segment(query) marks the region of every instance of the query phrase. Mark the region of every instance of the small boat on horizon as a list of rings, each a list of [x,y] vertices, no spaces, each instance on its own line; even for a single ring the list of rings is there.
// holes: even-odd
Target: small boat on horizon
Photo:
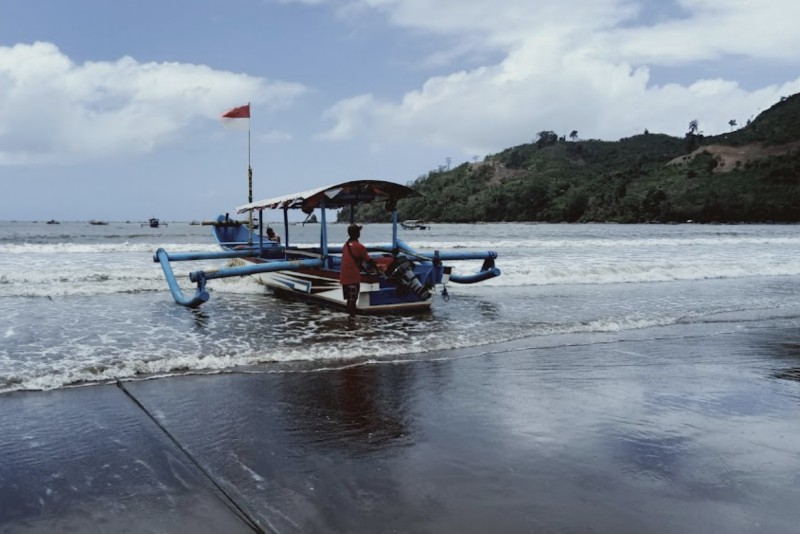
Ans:
[[[100,220],[94,220],[94,219],[89,221],[89,224],[94,225],[108,225],[108,222]]]
[[[52,219],[48,221],[47,220],[47,224],[60,224],[60,222],[53,219]]]
[[[404,221],[400,223],[403,228],[408,230],[417,229],[424,230],[429,228],[429,225],[422,220],[414,219],[410,219]]]
[[[162,223],[158,218],[152,217],[150,218],[149,218],[147,223],[143,223],[139,226],[148,226],[151,228],[157,228],[163,225],[164,226],[168,226],[168,224],[166,223]]]

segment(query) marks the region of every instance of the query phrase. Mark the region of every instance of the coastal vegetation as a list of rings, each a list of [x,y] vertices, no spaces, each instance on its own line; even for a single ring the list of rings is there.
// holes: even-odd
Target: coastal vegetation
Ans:
[[[422,219],[433,222],[509,222],[513,221],[638,223],[645,222],[800,222],[800,98],[799,94],[786,97],[739,128],[736,120],[728,121],[732,131],[712,136],[703,136],[697,119],[687,120],[687,132],[683,138],[647,132],[616,141],[581,140],[576,129],[563,137],[552,131],[540,131],[532,142],[509,148],[479,161],[467,162],[453,168],[441,167],[407,184],[424,196],[401,201],[398,206],[400,219]],[[386,222],[388,213],[379,205],[361,207],[355,215],[360,222]],[[341,212],[338,220],[348,220],[349,213]]]

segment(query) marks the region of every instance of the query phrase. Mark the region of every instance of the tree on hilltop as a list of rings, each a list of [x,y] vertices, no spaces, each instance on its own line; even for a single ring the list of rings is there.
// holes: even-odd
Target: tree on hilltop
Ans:
[[[554,144],[558,141],[558,137],[556,133],[552,131],[542,131],[537,134],[537,138],[536,145],[539,149],[545,146],[549,146]]]

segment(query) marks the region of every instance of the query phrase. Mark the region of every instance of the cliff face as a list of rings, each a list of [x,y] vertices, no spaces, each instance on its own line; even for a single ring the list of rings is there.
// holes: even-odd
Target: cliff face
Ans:
[[[400,202],[400,217],[443,222],[511,221],[574,222],[682,222],[690,219],[699,222],[800,222],[800,95],[794,95],[779,102],[740,129],[722,135],[705,137],[690,132],[683,138],[647,133],[613,142],[594,140],[569,141],[549,131],[536,142],[507,149],[479,163],[465,164],[448,171],[433,171],[409,184],[423,194],[425,198]],[[357,213],[361,221],[387,221],[389,216],[378,206],[365,206]]]
[[[775,157],[788,155],[800,149],[800,141],[778,145],[769,146],[761,143],[756,143],[739,146],[732,146],[716,144],[703,145],[692,152],[669,161],[669,165],[685,166],[691,164],[694,159],[708,152],[718,164],[712,171],[718,173],[730,172],[738,169],[743,165],[752,164],[758,160],[763,160]]]

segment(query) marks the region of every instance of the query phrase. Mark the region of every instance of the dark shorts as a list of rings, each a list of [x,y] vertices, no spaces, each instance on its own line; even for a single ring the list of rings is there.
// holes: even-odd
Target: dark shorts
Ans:
[[[360,284],[349,284],[345,285],[342,285],[343,293],[343,298],[348,302],[352,300],[353,302],[357,301],[358,297]]]

